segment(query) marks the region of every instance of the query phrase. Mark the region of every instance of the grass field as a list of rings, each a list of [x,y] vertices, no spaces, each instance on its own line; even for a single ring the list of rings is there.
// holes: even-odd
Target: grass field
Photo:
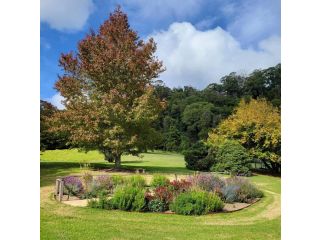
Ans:
[[[106,164],[103,160],[103,156],[96,152],[80,153],[76,150],[55,150],[41,153],[41,179],[40,183],[41,191],[41,239],[143,239],[255,239],[280,239],[281,212],[280,210],[281,178],[260,175],[251,177],[250,180],[258,185],[265,192],[265,197],[257,203],[246,209],[237,212],[212,214],[203,216],[192,216],[170,215],[155,213],[147,213],[127,212],[116,210],[111,211],[87,208],[73,207],[57,202],[53,199],[54,184],[57,177],[72,174],[81,174],[80,164],[89,163],[94,169],[101,169],[112,165]],[[143,158],[128,156],[122,158],[123,166],[127,168],[145,168],[147,172],[146,176],[149,180],[153,173],[159,172],[172,177],[174,173],[181,175],[192,174],[192,172],[186,169],[183,157],[179,154],[163,152],[145,153]],[[99,174],[98,170],[92,173]]]

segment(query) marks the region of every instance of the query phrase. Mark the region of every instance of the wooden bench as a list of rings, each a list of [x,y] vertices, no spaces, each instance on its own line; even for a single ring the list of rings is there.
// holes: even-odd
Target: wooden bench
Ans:
[[[135,170],[135,173],[143,173],[144,174],[145,173],[145,169],[139,168]]]

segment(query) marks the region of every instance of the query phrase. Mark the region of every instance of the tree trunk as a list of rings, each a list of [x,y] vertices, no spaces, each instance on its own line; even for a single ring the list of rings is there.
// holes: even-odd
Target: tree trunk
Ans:
[[[121,167],[121,154],[116,155],[114,156],[115,164],[115,169],[120,169]]]
[[[106,149],[102,149],[101,152],[103,153],[105,161],[112,162],[114,162],[114,159],[111,153],[107,150]]]
[[[274,173],[280,173],[281,171],[281,165],[277,163],[271,163],[272,168]]]

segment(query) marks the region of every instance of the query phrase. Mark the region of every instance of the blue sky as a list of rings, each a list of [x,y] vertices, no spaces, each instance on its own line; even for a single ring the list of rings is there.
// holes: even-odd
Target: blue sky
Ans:
[[[118,3],[128,15],[131,27],[138,31],[141,38],[145,39],[152,36],[158,44],[157,56],[162,60],[167,69],[160,77],[169,87],[177,87],[187,85],[191,85],[200,89],[213,82],[218,82],[221,77],[233,71],[243,74],[247,74],[254,69],[272,66],[280,62],[280,0],[151,0],[102,0],[98,1],[92,0],[41,0],[41,23],[40,42],[41,54],[40,58],[41,64],[40,68],[41,84],[40,94],[42,99],[46,99],[61,108],[61,98],[53,88],[57,76],[61,72],[58,66],[58,60],[61,53],[76,50],[77,42],[83,38],[90,28],[96,29],[108,17]]]

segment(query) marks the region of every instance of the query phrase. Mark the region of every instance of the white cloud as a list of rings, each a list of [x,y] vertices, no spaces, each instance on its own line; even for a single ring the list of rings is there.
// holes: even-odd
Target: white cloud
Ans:
[[[62,103],[61,101],[62,101],[65,99],[58,93],[54,95],[50,98],[49,98],[44,99],[49,102],[55,106],[59,109],[61,110],[66,108],[65,107]]]
[[[41,0],[41,21],[48,23],[50,27],[61,31],[66,30],[78,30],[82,29],[86,22],[89,16],[92,12],[94,8],[93,0]]]
[[[181,23],[173,23],[167,31],[158,32],[152,36],[155,40],[157,44],[157,55],[161,61],[162,59],[167,70],[159,77],[170,87],[176,87],[180,86],[191,85],[201,89],[213,82],[219,82],[221,77],[232,72],[250,73],[254,69],[270,67],[275,65],[280,62],[280,38],[275,35],[262,41],[258,44],[258,49],[246,48],[242,48],[240,44],[231,34],[219,27],[211,30],[203,31],[199,31],[190,23],[185,22]]]

